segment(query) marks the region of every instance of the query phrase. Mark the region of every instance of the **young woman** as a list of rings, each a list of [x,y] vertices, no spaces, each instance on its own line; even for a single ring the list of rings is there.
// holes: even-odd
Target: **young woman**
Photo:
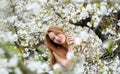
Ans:
[[[72,64],[73,64],[72,59],[67,59],[66,54],[67,56],[68,51],[72,50],[68,48],[70,47],[69,46],[73,43],[74,43],[74,39],[70,35],[66,34],[65,33],[62,29],[61,27],[57,26],[53,26],[49,27],[46,33],[45,40],[45,44],[48,48],[50,50],[51,56],[51,64],[52,66],[57,63],[61,64],[64,68],[69,69]],[[82,40],[82,42],[87,42],[83,40]]]
[[[46,33],[45,40],[45,45],[47,46],[51,53],[51,65],[53,65],[57,63],[61,64],[63,67],[68,68],[71,63],[70,58],[69,61],[66,57],[66,55],[69,50],[69,45],[73,43],[74,42],[74,38],[73,40],[72,36],[65,34],[64,32],[60,27],[56,26],[53,26],[49,27],[49,28]]]

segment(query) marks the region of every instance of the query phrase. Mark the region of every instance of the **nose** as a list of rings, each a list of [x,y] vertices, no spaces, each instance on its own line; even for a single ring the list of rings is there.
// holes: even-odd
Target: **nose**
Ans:
[[[57,36],[55,36],[55,39],[58,40],[60,38]]]
[[[60,41],[60,37],[58,36],[57,36],[54,38],[58,41]]]

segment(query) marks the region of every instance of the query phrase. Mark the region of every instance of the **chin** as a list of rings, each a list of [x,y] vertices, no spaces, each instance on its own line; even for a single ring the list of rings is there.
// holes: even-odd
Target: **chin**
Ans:
[[[65,44],[64,40],[62,43],[63,44]]]

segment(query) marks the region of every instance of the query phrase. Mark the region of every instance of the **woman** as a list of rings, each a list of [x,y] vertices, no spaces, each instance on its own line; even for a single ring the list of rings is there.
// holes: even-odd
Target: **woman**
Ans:
[[[74,42],[73,38],[69,35],[65,34],[64,32],[60,27],[56,26],[53,26],[49,27],[49,28],[46,33],[45,40],[45,45],[47,46],[51,53],[51,64],[52,66],[57,63],[61,64],[63,67],[68,68],[69,68],[69,66],[71,63],[70,58],[69,61],[66,57],[66,55],[69,50],[69,45],[73,43]]]

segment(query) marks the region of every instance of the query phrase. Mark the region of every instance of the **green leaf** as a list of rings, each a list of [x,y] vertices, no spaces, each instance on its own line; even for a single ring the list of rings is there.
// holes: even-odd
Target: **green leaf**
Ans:
[[[108,49],[108,53],[110,53],[111,54],[113,50],[112,51],[113,45],[113,41],[110,41],[109,44]]]
[[[80,11],[83,11],[81,10],[85,7],[84,6],[80,6]]]
[[[89,23],[94,24],[95,20],[91,20],[91,22]]]
[[[100,3],[96,3],[96,7],[99,8],[100,7]]]
[[[54,69],[54,74],[61,74],[61,70],[57,69],[55,71]]]

